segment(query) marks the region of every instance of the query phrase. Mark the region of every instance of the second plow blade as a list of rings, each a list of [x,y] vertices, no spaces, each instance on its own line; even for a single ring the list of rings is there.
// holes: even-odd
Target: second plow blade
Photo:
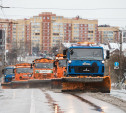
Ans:
[[[11,84],[11,88],[15,89],[18,88],[29,88],[29,86],[28,81],[12,81]]]
[[[47,88],[51,88],[51,79],[43,79],[45,80],[33,79],[35,80],[30,80],[28,81],[29,85],[29,88],[39,88],[43,87]]]
[[[12,86],[11,82],[7,83],[1,83],[2,90],[3,89],[11,89],[11,84]]]

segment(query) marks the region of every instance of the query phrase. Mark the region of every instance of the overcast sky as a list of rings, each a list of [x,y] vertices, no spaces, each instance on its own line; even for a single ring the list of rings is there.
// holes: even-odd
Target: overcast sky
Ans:
[[[0,11],[0,17],[5,18],[17,19],[28,18],[39,14],[42,12],[51,12],[59,16],[70,17],[68,18],[76,17],[78,14],[81,18],[92,19],[96,19],[100,20],[98,22],[99,25],[104,24],[108,24],[112,26],[126,27],[126,0],[0,0],[1,1],[0,4],[5,7],[11,7],[9,8],[5,8],[1,10]],[[32,8],[34,9],[29,9]],[[36,9],[39,8],[41,9]],[[19,8],[20,7],[22,8]]]

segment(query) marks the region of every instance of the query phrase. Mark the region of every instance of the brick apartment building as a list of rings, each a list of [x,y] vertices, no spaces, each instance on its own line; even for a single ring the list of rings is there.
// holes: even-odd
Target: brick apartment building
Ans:
[[[98,32],[99,36],[98,34],[100,41],[100,43],[106,43],[106,44],[110,42],[115,42],[115,43],[119,41],[119,27],[114,27],[107,25],[102,25],[98,26]]]
[[[79,17],[73,18],[66,18],[62,16],[56,16],[56,14],[52,14],[51,12],[46,12],[42,13],[37,16],[33,16],[33,17],[29,19],[11,20],[2,20],[1,18],[0,22],[4,22],[2,23],[0,23],[0,29],[5,29],[7,38],[8,40],[8,44],[7,42],[8,49],[12,48],[12,46],[18,47],[19,49],[23,49],[31,54],[35,51],[38,51],[42,53],[50,53],[51,49],[56,46],[59,46],[61,42],[62,43],[75,42],[85,41],[89,41],[99,43],[104,43],[106,39],[112,41],[117,41],[118,39],[118,29],[117,27],[113,28],[109,27],[102,26],[104,27],[99,26],[98,28],[98,20],[93,20],[83,19],[78,16]],[[111,37],[108,36],[112,35],[111,36]]]

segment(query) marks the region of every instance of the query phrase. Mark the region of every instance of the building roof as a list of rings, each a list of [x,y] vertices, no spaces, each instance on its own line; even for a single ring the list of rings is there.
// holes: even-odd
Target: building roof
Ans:
[[[99,44],[99,46],[104,48],[104,50],[113,50],[111,51],[118,49],[119,51],[120,47],[120,44],[118,43],[109,43],[108,45],[104,44]],[[68,48],[73,45],[77,43],[62,43],[65,48]],[[126,43],[122,43],[122,51],[125,51],[126,49]]]

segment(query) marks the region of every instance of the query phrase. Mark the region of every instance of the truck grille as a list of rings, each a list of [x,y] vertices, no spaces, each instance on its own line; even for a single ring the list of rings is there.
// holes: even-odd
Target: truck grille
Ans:
[[[94,67],[90,66],[74,66],[75,73],[98,73],[98,66]]]

